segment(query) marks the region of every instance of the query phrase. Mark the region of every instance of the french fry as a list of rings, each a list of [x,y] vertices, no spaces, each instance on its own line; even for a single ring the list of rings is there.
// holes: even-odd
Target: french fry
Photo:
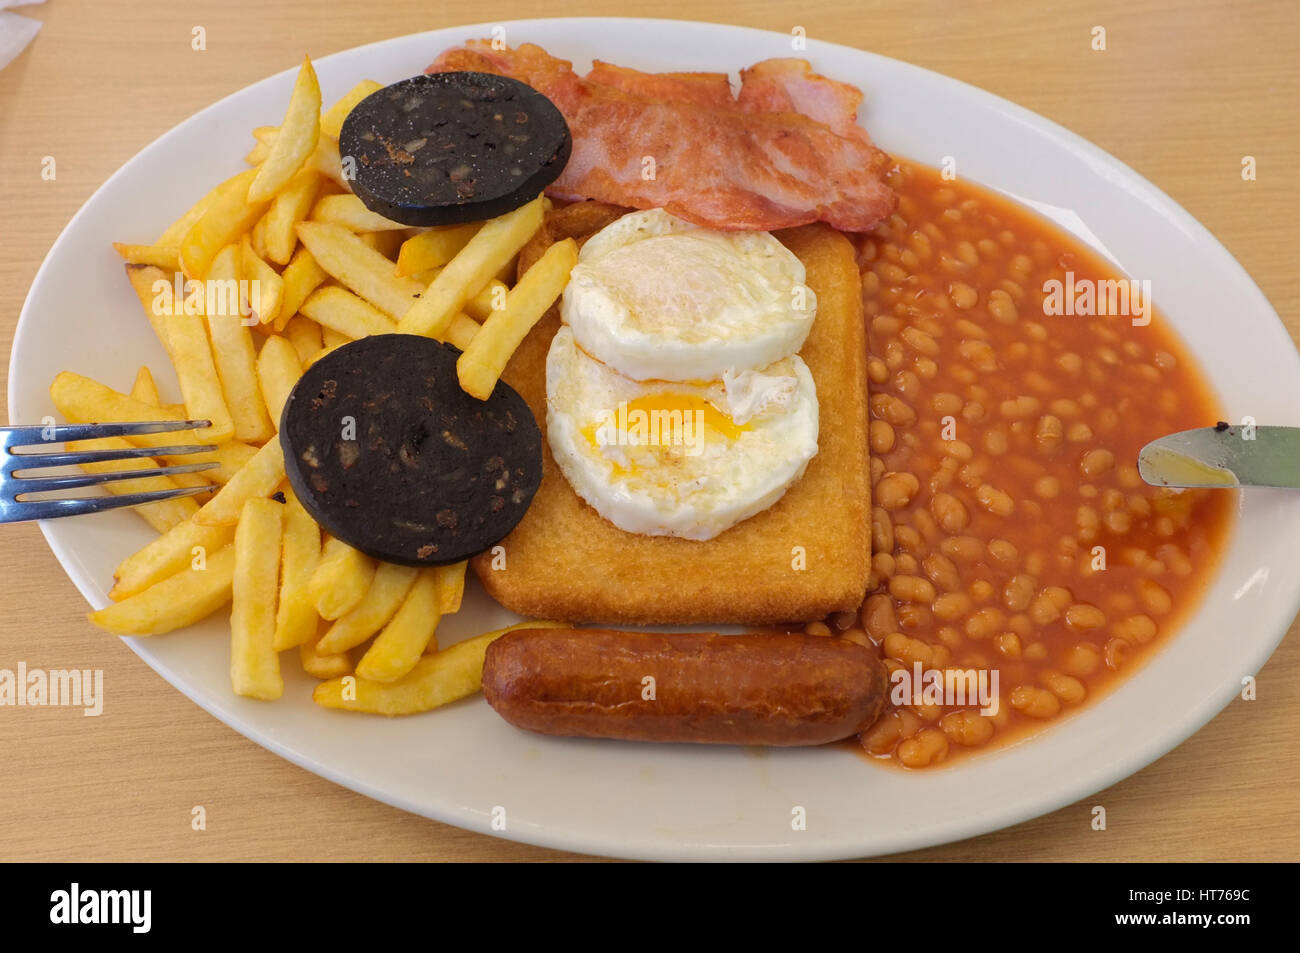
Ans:
[[[304,670],[313,677],[324,680],[344,676],[353,670],[350,656],[347,652],[331,655],[322,655],[316,651],[315,639],[310,638],[299,645],[300,661]]]
[[[113,247],[128,264],[141,264],[152,265],[173,272],[180,270],[179,245],[156,246],[123,244],[114,242]]]
[[[479,324],[463,313],[456,313],[444,336],[446,341],[463,351],[467,349],[480,329]]]
[[[269,211],[268,212],[258,219],[251,232],[243,236],[249,240],[256,254],[261,258],[266,258],[266,234]]]
[[[321,135],[317,145],[307,164],[323,176],[345,190],[350,191],[350,185],[343,169],[337,140],[327,136]]]
[[[371,584],[376,571],[376,561],[336,538],[329,538],[324,544],[316,571],[313,573],[309,587],[312,601],[321,617],[328,620],[338,619],[362,601]]]
[[[503,309],[508,293],[508,289],[505,283],[493,278],[480,292],[465,304],[465,313],[478,322],[486,321],[494,312]]]
[[[241,179],[242,173],[233,176],[214,187],[197,202],[189,210],[166,229],[155,243],[156,246],[178,246],[184,237],[219,196],[235,188],[240,188],[239,182],[243,182],[242,188],[246,191],[247,183]]]
[[[89,423],[99,421],[142,422],[161,420],[180,422],[187,419],[185,413],[165,407],[161,408],[133,399],[89,378],[70,372],[63,372],[56,376],[50,390],[53,402],[61,414],[72,423]],[[224,484],[256,454],[256,448],[234,440],[217,443],[215,450],[177,456],[162,456],[169,463],[217,462],[218,468],[202,472],[211,482]],[[136,447],[163,448],[176,445],[181,440],[192,439],[192,435],[179,436],[174,432],[168,433],[134,435],[126,439]]]
[[[336,331],[349,339],[356,339],[370,335],[396,332],[396,322],[361,298],[342,288],[334,286],[318,288],[303,304],[300,312],[320,324],[323,329]]]
[[[166,323],[167,317],[154,308],[155,295],[154,288],[157,283],[171,284],[170,280],[161,268],[155,265],[127,264],[125,270],[128,279],[139,300],[154,331],[167,354],[173,361]]]
[[[395,270],[395,275],[413,277],[430,269],[439,268],[453,259],[482,227],[482,223],[467,223],[456,225],[436,227],[407,239],[401,246],[397,259]]]
[[[394,615],[419,572],[417,568],[381,561],[375,570],[372,581],[363,598],[350,610],[337,618],[317,644],[317,652],[323,654],[336,654],[361,644],[381,630]]]
[[[225,401],[233,422],[235,437],[241,441],[260,443],[272,437],[275,433],[259,388],[256,369],[256,350],[250,329],[244,322],[241,313],[243,309],[236,290],[233,303],[227,296],[226,306],[206,315],[212,353]],[[245,235],[240,246],[228,245],[216,256],[209,270],[208,283],[227,282],[229,287],[237,290],[240,273],[241,246],[247,256],[256,258]],[[277,285],[280,278],[272,272]],[[258,287],[265,288],[268,284],[264,282]]]
[[[248,196],[249,202],[266,202],[275,196],[290,180],[316,149],[320,127],[321,94],[318,81],[310,59],[305,57],[294,86],[284,121],[280,126],[270,153],[249,188]]]
[[[115,601],[120,601],[143,591],[165,579],[200,564],[233,542],[234,530],[232,526],[203,526],[190,520],[175,525],[162,535],[125,559],[114,572],[115,584],[108,596]]]
[[[356,84],[346,95],[327,110],[321,117],[320,126],[321,133],[337,140],[346,117],[363,99],[382,88],[381,84],[371,80],[364,80]]]
[[[129,396],[134,399],[156,407],[162,407],[162,402],[155,381],[150,370],[147,365],[141,365],[134,380]]]
[[[271,147],[271,143],[258,140],[244,157],[245,163],[251,166],[261,166],[270,155]]]
[[[258,291],[255,309],[252,301],[241,303],[241,311],[263,324],[274,321],[280,312],[283,299],[283,282],[281,276],[263,260],[253,246],[248,236],[244,235],[238,248],[239,255],[238,260],[239,274],[250,283],[249,288],[256,287]]]
[[[399,319],[399,331],[440,338],[457,312],[489,282],[519,251],[540,226],[542,218],[542,196],[531,202],[486,223],[438,275],[419,298]]]
[[[399,252],[402,243],[409,229],[402,231],[377,231],[358,233],[358,236],[362,242],[377,251],[387,259],[391,266]]]
[[[226,484],[256,455],[258,448],[235,440],[218,443],[215,450],[184,456],[166,456],[162,458],[170,463],[199,462],[216,462],[218,467],[211,470],[203,471],[203,475],[216,484]],[[127,438],[137,445],[144,445],[145,438]],[[172,443],[176,442],[174,435],[164,435],[172,437]]]
[[[321,268],[355,293],[395,319],[400,318],[425,289],[416,282],[393,275],[393,262],[364,242],[359,236],[336,224],[316,222],[302,222],[297,227],[299,240],[311,253]]]
[[[236,525],[243,506],[248,500],[271,496],[285,476],[283,451],[279,438],[269,440],[253,457],[246,466],[234,475],[194,516],[194,522],[204,526]]]
[[[422,657],[408,673],[395,681],[386,683],[357,677],[352,685],[346,685],[342,676],[316,685],[312,700],[324,707],[394,716],[425,712],[481,691],[483,662],[488,644],[507,632],[523,628],[562,628],[564,623],[535,621],[521,623],[468,639],[436,653]]]
[[[342,339],[323,347],[310,358],[306,363],[304,368],[309,367],[330,353],[349,342],[346,338],[331,330],[327,329],[324,333],[332,337],[337,337]]]
[[[302,373],[301,363],[294,347],[287,339],[278,335],[268,337],[257,357],[257,374],[263,399],[272,423],[278,429],[284,405],[289,395]]]
[[[282,267],[290,262],[297,243],[296,224],[308,216],[315,201],[321,185],[321,176],[313,169],[306,169],[296,174],[274,200],[262,221],[266,221],[266,257]]]
[[[312,600],[309,587],[311,578],[319,562],[321,553],[321,533],[319,527],[291,492],[286,492],[287,501],[284,508],[284,527],[279,597],[275,623],[274,647],[277,652],[309,642],[315,642],[320,617]]]
[[[230,189],[221,193],[180,242],[182,268],[187,276],[196,279],[205,279],[210,264],[221,249],[252,228],[267,210],[270,201],[251,201],[239,186],[251,183],[258,170],[252,168],[241,175],[248,178],[242,181],[233,180]]]
[[[436,571],[438,580],[439,610],[442,615],[450,615],[459,611],[463,597],[466,577],[467,561],[463,560],[457,563],[437,567]]]
[[[283,530],[282,505],[273,500],[255,499],[248,501],[241,512],[236,531],[234,545],[235,561],[232,582],[231,638],[231,681],[233,690],[238,695],[272,701],[282,696],[284,687],[277,653],[273,647],[276,625],[276,603]]]
[[[134,511],[143,518],[159,533],[164,533],[179,523],[186,522],[197,512],[198,505],[192,497],[181,497],[151,502],[133,507]],[[180,488],[182,484],[172,477],[164,475],[152,477],[111,481],[102,485],[112,496]],[[89,474],[151,469],[159,466],[158,461],[148,457],[80,464],[80,468]],[[79,441],[70,441],[66,448],[71,451],[110,450],[130,449],[132,445],[123,437],[108,437]],[[197,474],[181,474],[177,476],[197,476]],[[198,485],[207,485],[199,480]]]
[[[280,313],[274,323],[276,332],[283,331],[299,310],[303,301],[330,276],[317,263],[309,251],[304,247],[299,247],[293,254],[292,258],[281,274],[284,290]]]
[[[311,212],[311,220],[336,224],[355,232],[373,232],[406,229],[406,225],[388,219],[366,207],[360,198],[352,194],[325,195],[317,200]]]
[[[479,400],[486,400],[491,394],[509,359],[527,334],[561,293],[577,260],[577,245],[573,239],[565,239],[550,246],[539,260],[532,265],[508,294],[505,308],[492,313],[457,361],[457,373],[462,389]]]
[[[188,418],[195,420],[210,420],[210,426],[195,432],[195,436],[205,442],[215,443],[235,437],[235,425],[222,388],[205,324],[205,319],[199,315],[173,314],[167,318],[167,335]]]
[[[322,327],[322,337],[324,345],[323,351],[328,352],[338,348],[352,340],[348,335],[329,327]],[[313,359],[313,364],[319,357]]]
[[[323,348],[323,343],[320,326],[305,316],[297,315],[284,326],[284,334],[293,346],[304,369],[308,366],[311,358]]]
[[[155,407],[163,407],[162,402],[151,372],[147,366],[143,365],[138,370],[129,397]],[[159,484],[158,488],[168,485],[183,487],[210,487],[210,481],[204,478],[203,473],[212,471],[193,472],[173,474],[166,478],[170,484]],[[194,505],[192,511],[189,505],[176,508],[177,512],[183,512],[186,519],[190,518],[199,505],[209,499],[211,494],[198,494],[175,501]],[[132,446],[128,440],[117,438],[111,446],[124,449]],[[154,504],[147,504],[137,509],[143,516],[150,511]],[[163,507],[159,512],[166,512],[171,508]],[[183,414],[184,409],[182,404],[178,412]]]
[[[103,609],[90,613],[88,617],[92,623],[115,634],[141,636],[158,635],[193,624],[230,602],[235,561],[234,546],[228,546],[207,558],[202,569],[185,568],[149,587]]]
[[[416,664],[435,635],[440,616],[440,582],[437,568],[420,569],[396,612],[376,637],[357,665],[356,672],[359,677],[380,682],[391,682],[408,673]]]

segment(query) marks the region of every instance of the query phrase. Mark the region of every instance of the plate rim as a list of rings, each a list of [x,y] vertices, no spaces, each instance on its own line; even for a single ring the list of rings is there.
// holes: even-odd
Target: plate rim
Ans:
[[[1226,676],[1221,687],[1204,695],[1192,713],[1129,748],[1127,756],[1072,782],[1058,784],[1049,796],[1036,798],[1028,812],[1021,803],[973,816],[957,816],[926,828],[923,833],[903,832],[877,840],[885,843],[868,851],[818,842],[805,847],[771,844],[681,844],[641,839],[615,844],[606,838],[571,829],[491,831],[465,809],[443,802],[432,808],[375,787],[363,777],[338,770],[292,748],[229,707],[189,689],[182,676],[145,649],[143,638],[124,638],[125,643],[157,674],[199,707],[251,741],[313,774],[391,806],[468,830],[543,847],[613,857],[632,857],[655,860],[830,860],[882,855],[955,842],[1044,816],[1121,781],[1155,762],[1203,728],[1237,696],[1239,685]],[[891,68],[954,86],[1005,116],[1031,127],[1096,168],[1122,169],[1129,182],[1142,188],[1142,200],[1198,242],[1209,246],[1247,283],[1256,301],[1275,319],[1267,325],[1279,344],[1288,345],[1293,363],[1300,369],[1295,343],[1266,296],[1235,256],[1194,216],[1136,170],[1097,145],[1048,118],[982,88],[912,63],[846,45],[810,39],[804,54],[811,59],[821,47],[889,63]],[[7,388],[11,424],[16,395],[15,372],[22,344],[36,320],[30,316],[33,290],[40,285],[60,248],[101,193],[107,190],[142,156],[172,136],[178,136],[228,100],[297,72],[293,66],[230,92],[162,132],[123,163],[89,195],[52,244],[33,277],[15,325]],[[364,53],[400,40],[434,39],[451,31],[489,33],[494,26],[523,31],[540,24],[610,22],[629,30],[640,24],[655,28],[721,30],[748,35],[752,40],[790,37],[780,32],[717,22],[661,18],[584,16],[548,17],[461,24],[387,38],[339,50],[312,61],[319,66],[331,60]],[[71,552],[54,538],[52,520],[37,524],[65,574],[95,609],[107,604]],[[1291,621],[1262,641],[1247,663],[1257,673],[1288,633]],[[1300,576],[1290,578],[1288,603],[1292,620],[1300,609]],[[1191,614],[1180,621],[1180,628],[1189,624],[1205,605],[1206,594]],[[1157,662],[1162,647],[1146,663]],[[1235,537],[1235,523],[1227,540]]]

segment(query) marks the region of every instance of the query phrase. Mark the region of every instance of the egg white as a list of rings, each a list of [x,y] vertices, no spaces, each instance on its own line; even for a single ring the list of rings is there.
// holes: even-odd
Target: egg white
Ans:
[[[809,333],[816,311],[816,295],[805,283],[805,265],[769,232],[753,231],[725,232],[694,226],[659,208],[626,214],[590,238],[583,247],[562,298],[561,315],[584,351],[626,376],[638,380],[719,381],[725,373],[760,369],[798,351]]]
[[[773,505],[802,474],[817,452],[819,409],[813,377],[802,359],[793,354],[759,370],[727,375],[727,380],[703,384],[633,380],[582,352],[572,329],[562,326],[553,339],[547,358],[547,438],[553,456],[574,490],[606,519],[623,530],[640,534],[706,540]],[[701,398],[745,428],[731,439],[719,432],[707,431],[697,447],[669,443],[664,434],[656,446],[622,445],[615,441],[600,447],[597,423],[615,418],[619,406],[650,395]]]

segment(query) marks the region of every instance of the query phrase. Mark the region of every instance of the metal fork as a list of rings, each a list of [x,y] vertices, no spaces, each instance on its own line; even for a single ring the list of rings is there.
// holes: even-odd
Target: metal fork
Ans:
[[[134,423],[102,423],[77,425],[0,427],[0,523],[80,515],[199,494],[211,487],[181,487],[145,492],[94,497],[27,499],[30,495],[75,488],[97,486],[116,481],[174,475],[202,471],[218,466],[216,461],[121,471],[43,476],[28,475],[27,471],[63,466],[163,456],[180,456],[217,449],[212,445],[185,445],[120,449],[43,452],[31,448],[70,441],[155,434],[209,427],[209,420],[189,420]]]

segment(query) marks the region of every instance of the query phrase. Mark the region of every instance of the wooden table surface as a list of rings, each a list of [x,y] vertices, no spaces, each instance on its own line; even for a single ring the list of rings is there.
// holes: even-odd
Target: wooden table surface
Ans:
[[[95,188],[154,137],[228,93],[297,63],[305,51],[315,57],[384,38],[462,23],[561,15],[636,15],[698,19],[808,34],[899,58],[974,84],[1045,115],[1098,144],[1156,183],[1212,230],[1256,280],[1296,337],[1300,332],[1300,69],[1300,17],[1291,0],[1113,0],[1043,4],[818,0],[800,5],[797,20],[780,0],[659,0],[634,8],[615,1],[555,3],[485,0],[461,12],[422,0],[206,0],[202,2],[53,0],[19,10],[46,23],[31,47],[0,73],[0,349],[7,354],[24,294],[53,240]],[[412,860],[550,860],[579,858],[447,827],[367,799],[295,767],[233,732],[172,689],[124,645],[86,623],[84,603],[32,524],[0,528],[0,575],[7,593],[0,619],[0,666],[103,668],[110,691],[106,711],[98,720],[61,708],[0,708],[0,748],[8,769],[0,794],[0,859],[53,860]],[[1156,860],[1295,859],[1300,856],[1300,644],[1294,630],[1259,675],[1258,701],[1234,703],[1185,744],[1138,774],[1074,806],[994,834],[904,856],[919,860]],[[1107,807],[1108,831],[1089,828],[1093,804]],[[1241,156],[1257,157],[1258,180],[1242,182]],[[207,830],[191,831],[192,806],[207,808]],[[42,180],[41,161],[48,154],[57,158],[57,180]],[[1106,28],[1107,51],[1089,48],[1094,26]],[[206,28],[207,50],[191,50],[193,27]]]

